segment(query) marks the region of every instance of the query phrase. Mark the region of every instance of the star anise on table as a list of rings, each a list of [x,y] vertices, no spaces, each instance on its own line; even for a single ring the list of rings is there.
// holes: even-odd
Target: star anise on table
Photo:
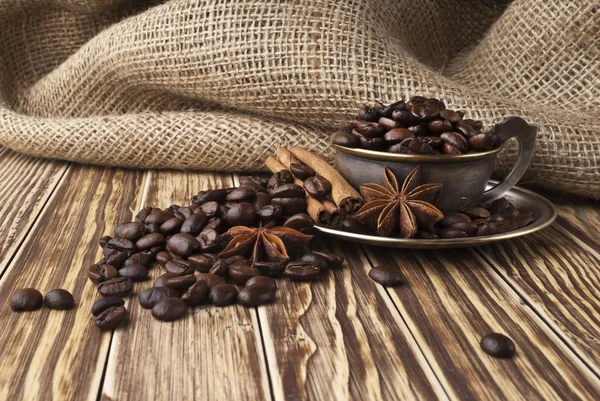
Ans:
[[[443,184],[429,184],[419,185],[420,179],[420,168],[415,168],[408,176],[400,189],[396,177],[389,168],[384,167],[383,186],[375,184],[364,184],[360,186],[361,193],[367,202],[355,215],[364,222],[375,226],[379,234],[383,236],[394,236],[399,232],[401,238],[412,238],[417,232],[419,226],[429,228],[442,219],[444,215],[434,205]]]
[[[275,227],[275,222],[271,222],[264,226],[255,227],[237,226],[233,227],[223,234],[222,238],[230,241],[226,247],[219,255],[221,258],[225,258],[237,255],[249,257],[252,264],[256,262],[268,262],[287,263],[290,259],[285,244],[292,245],[306,244],[312,240],[313,236],[304,234],[296,230],[286,227]]]

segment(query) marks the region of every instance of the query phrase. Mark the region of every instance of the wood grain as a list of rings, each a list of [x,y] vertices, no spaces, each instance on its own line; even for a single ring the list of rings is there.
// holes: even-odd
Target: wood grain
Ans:
[[[220,308],[210,306],[193,309],[190,316],[172,323],[161,322],[152,318],[149,310],[142,309],[135,298],[129,301],[130,321],[128,326],[115,332],[110,352],[109,361],[101,399],[106,400],[157,400],[162,399],[185,400],[261,400],[270,398],[268,380],[258,328],[253,325],[251,309],[235,306]],[[162,171],[152,173],[145,204],[164,208],[172,203],[185,204],[193,194],[202,189],[231,186],[231,176],[222,175]],[[153,279],[163,273],[158,265],[152,272]],[[136,292],[151,286],[151,281],[139,285]]]
[[[12,257],[18,248],[41,211],[66,170],[68,164],[63,162],[38,159],[16,153],[4,148],[0,148],[0,277],[2,275]]]
[[[326,244],[319,241],[318,248],[344,255],[347,261],[345,267],[326,273],[315,283],[296,283],[285,280],[278,280],[277,302],[259,308],[260,323],[264,334],[266,351],[276,400],[374,400],[447,399],[445,394],[384,289],[375,285],[366,275],[369,268],[368,262],[358,248],[339,241],[328,240]]]
[[[600,385],[597,378],[581,362],[544,324],[501,279],[492,276],[486,268],[485,262],[470,250],[381,252],[378,248],[366,247],[367,253],[374,265],[384,265],[400,269],[406,277],[407,285],[388,291],[441,383],[452,399],[469,400],[493,399],[498,400],[573,399],[599,399]],[[513,359],[499,360],[484,354],[479,345],[481,337],[490,332],[501,332],[512,338],[517,345],[517,354]]]
[[[90,314],[90,307],[97,297],[96,289],[87,278],[87,267],[100,257],[97,239],[120,221],[128,220],[139,202],[138,196],[143,176],[142,172],[79,166],[71,166],[60,186],[9,266],[0,284],[0,345],[0,400],[96,400],[111,333],[102,333],[95,327]],[[63,288],[74,294],[76,309],[69,311],[55,311],[44,308],[35,312],[17,313],[11,311],[7,301],[14,291],[26,287],[36,288],[44,294],[53,288]]]
[[[572,236],[576,238],[578,242],[600,257],[600,204],[570,198],[562,199],[551,198],[558,210],[559,214],[556,225],[567,232]]]

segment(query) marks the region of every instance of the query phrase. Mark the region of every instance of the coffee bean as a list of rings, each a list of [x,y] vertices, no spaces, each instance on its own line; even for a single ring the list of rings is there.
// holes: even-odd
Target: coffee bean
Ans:
[[[114,235],[117,238],[126,239],[132,241],[136,241],[143,235],[145,228],[144,224],[137,222],[131,222],[127,223],[120,224],[115,230]]]
[[[125,302],[122,298],[114,297],[109,297],[105,298],[101,298],[93,303],[91,310],[92,315],[96,317],[97,316],[104,311],[112,307],[123,306]]]
[[[280,277],[283,273],[285,269],[286,265],[284,263],[276,262],[256,262],[252,265],[259,270],[261,276],[276,277]]]
[[[378,121],[379,125],[385,128],[385,130],[391,130],[393,129],[402,127],[401,123],[391,118],[385,117],[381,117]]]
[[[104,258],[100,264],[108,264],[113,266],[118,269],[122,267],[126,261],[131,255],[131,251],[114,251]]]
[[[478,134],[478,131],[473,127],[465,120],[460,122],[459,122],[454,125],[457,132],[458,131],[461,135],[462,133],[463,138],[470,138]]]
[[[97,288],[100,294],[104,297],[125,297],[132,291],[133,287],[133,282],[129,278],[123,277],[118,277],[120,278],[111,279],[103,282],[98,285]]]
[[[444,229],[441,229],[438,234],[440,237],[445,239],[464,238],[469,237],[469,233],[468,235],[467,232],[459,230],[448,228]]]
[[[333,268],[337,268],[341,267],[344,262],[344,257],[334,254],[322,251],[313,251],[312,253],[319,256],[323,257],[327,262],[328,266],[328,268],[332,269]]]
[[[445,132],[449,132],[452,131],[452,123],[446,120],[438,119],[436,120],[430,121],[427,125],[429,131],[435,134],[441,134]]]
[[[459,151],[463,153],[468,150],[468,144],[464,136],[458,133],[454,132],[445,132],[440,135],[440,138],[446,142],[451,144],[455,146]]]
[[[145,309],[151,309],[157,304],[161,301],[167,298],[179,296],[179,292],[172,288],[162,286],[160,287],[154,287],[147,289],[143,291],[138,295],[138,299],[140,306]]]
[[[194,273],[194,268],[192,264],[188,261],[184,260],[174,260],[168,261],[165,265],[165,270],[170,273],[173,273],[179,275],[186,275]]]
[[[197,280],[195,275],[191,274],[176,277],[168,278],[165,283],[166,287],[173,288],[177,290],[187,290],[191,286],[196,283]]]
[[[169,236],[174,234],[180,232],[184,219],[183,219],[179,217],[175,217],[173,218],[168,220],[159,227],[159,232],[165,236]]]
[[[148,224],[146,225],[145,226],[144,235],[152,234],[153,233],[160,232],[160,228],[159,225],[155,224]]]
[[[299,261],[291,262],[286,266],[284,273],[285,276],[294,281],[308,281],[315,280],[319,276],[321,269],[317,266],[311,264],[311,263]]]
[[[282,226],[286,227],[291,228],[304,233],[310,232],[314,226],[314,220],[308,214],[304,213],[297,213],[286,219]]]
[[[506,219],[510,219],[517,216],[519,213],[518,209],[509,201],[505,198],[501,198],[493,201],[489,209],[492,215],[500,215]]]
[[[496,223],[503,222],[506,220],[503,216],[497,215],[492,215],[484,219],[488,222],[492,222]]]
[[[216,217],[220,217],[220,205],[218,202],[214,201],[210,201],[203,204],[200,208],[201,212],[209,218]]]
[[[366,105],[359,110],[358,115],[358,119],[362,120],[371,121],[376,121],[379,119],[380,115],[380,108],[378,107],[370,107]],[[391,113],[391,110],[385,110],[388,111]]]
[[[291,216],[300,213],[305,213],[306,207],[306,201],[304,197],[297,197],[295,198],[272,198],[271,201],[272,204],[282,206],[284,215],[287,216]]]
[[[310,264],[318,266],[321,270],[327,270],[328,268],[328,264],[327,259],[326,259],[322,256],[312,252],[307,254],[306,254],[301,257],[300,261],[311,263]]]
[[[209,288],[205,281],[198,281],[187,289],[187,290],[181,297],[184,302],[189,306],[195,306],[200,304],[206,300],[209,292]]]
[[[229,268],[229,265],[227,261],[223,259],[220,259],[214,263],[209,272],[209,273],[224,277],[226,276]]]
[[[149,234],[145,235],[139,239],[137,241],[135,245],[138,250],[146,250],[158,246],[163,245],[165,238],[162,234],[156,232]]]
[[[192,264],[193,267],[198,271],[206,273],[209,272],[212,266],[218,258],[214,255],[209,253],[205,253],[203,254],[195,254],[188,257],[187,261]]]
[[[452,224],[461,222],[466,223],[472,222],[471,221],[471,219],[467,215],[460,213],[455,212],[451,212],[445,214],[443,219],[441,220],[439,224],[443,227],[447,227]]]
[[[219,203],[224,202],[227,196],[227,192],[226,189],[214,189],[216,190],[200,191],[197,196],[197,204],[203,204],[209,202],[215,202]]]
[[[127,309],[123,306],[112,306],[101,313],[96,317],[95,321],[95,325],[102,330],[109,330],[114,329],[124,322],[127,316]]]
[[[476,234],[476,236],[483,236],[494,235],[498,233],[498,229],[496,223],[492,222],[486,222],[486,223],[479,225]]]
[[[205,282],[208,287],[211,288],[217,285],[225,283],[225,280],[221,277],[214,274],[208,273],[200,273],[196,275],[197,279],[197,281],[201,281]]]
[[[137,214],[134,219],[135,222],[145,223],[145,220],[152,211],[152,209],[151,207],[148,207],[141,209]]]
[[[383,266],[376,266],[369,271],[369,277],[374,281],[384,286],[397,286],[403,283],[403,278],[401,273],[396,269],[391,268]]]
[[[174,235],[167,240],[167,249],[174,254],[178,255],[184,258],[196,253],[200,250],[200,244],[195,237],[189,234],[185,233],[179,233]]]
[[[324,197],[331,192],[332,187],[330,182],[322,176],[316,175],[309,178],[304,181],[304,187],[307,192],[312,196],[316,198],[320,198]]]
[[[395,128],[385,133],[383,138],[387,145],[394,145],[400,143],[404,140],[408,138],[412,138],[415,136],[414,133],[404,128]]]
[[[359,139],[360,145],[362,148],[370,150],[378,150],[383,149],[385,145],[385,140],[381,137],[368,138],[366,137],[361,135],[357,135]]]
[[[391,117],[399,123],[404,127],[414,126],[417,122],[418,124],[418,119],[414,116],[413,116],[411,112],[406,110],[397,110],[393,112]]]
[[[216,251],[220,248],[221,245],[219,233],[215,230],[209,227],[205,227],[198,237],[196,238],[200,244],[200,249],[202,253],[208,253]]]
[[[360,147],[360,141],[358,136],[351,133],[345,133],[339,132],[334,135],[332,140],[333,144],[344,147],[353,148]]]
[[[197,236],[202,230],[205,226],[208,220],[207,216],[201,211],[193,214],[186,218],[181,227],[180,231],[183,233],[189,234],[193,236]]]
[[[269,277],[263,276],[257,276],[250,278],[246,283],[246,287],[258,285],[259,286],[265,286],[269,288],[270,290],[275,291],[277,290],[277,286],[276,281]]]
[[[250,278],[260,275],[260,271],[256,268],[249,265],[244,264],[240,263],[235,263],[230,266],[228,271],[228,275],[231,280],[234,284],[240,285],[244,285]]]
[[[133,242],[127,239],[119,238],[112,238],[106,245],[103,249],[103,255],[107,257],[113,253],[118,252],[134,252],[135,246]]]
[[[226,261],[227,265],[231,265],[237,262],[243,262],[247,264],[249,263],[248,259],[246,258],[242,255],[236,255],[223,259]]]
[[[431,136],[423,136],[419,138],[424,142],[428,143],[431,148],[435,150],[439,150],[442,149],[443,143],[443,142],[439,137]]]
[[[119,270],[119,274],[121,277],[125,277],[135,282],[148,280],[148,269],[141,265],[130,265]]]
[[[290,166],[290,170],[295,177],[301,180],[305,180],[310,177],[314,176],[316,173],[312,168],[305,164],[300,162],[296,162],[298,163],[291,163]]]
[[[423,230],[420,230],[416,233],[415,238],[422,239],[438,239],[440,238],[438,234],[431,232]]]
[[[241,188],[242,187],[250,187],[256,191],[257,192],[262,192],[266,191],[266,185],[262,185],[264,180],[260,177],[252,176],[240,176],[238,179]]]
[[[187,305],[182,299],[173,297],[169,297],[162,300],[152,307],[152,316],[157,319],[163,321],[174,321],[182,317],[186,314],[187,310]]]
[[[481,133],[473,136],[469,138],[468,142],[471,149],[477,151],[486,151],[491,149],[495,146],[496,137],[488,133]]]
[[[257,214],[258,217],[261,221],[268,222],[279,219],[283,214],[283,208],[279,205],[267,205],[258,211]]]
[[[227,211],[226,214],[226,220],[229,225],[234,226],[250,226],[255,224],[256,218],[256,211],[253,204],[249,202],[242,202],[238,203],[228,203],[226,206]]]
[[[305,191],[303,187],[299,185],[293,184],[286,184],[278,186],[270,191],[270,195],[275,198],[290,198],[305,197]]]
[[[151,224],[155,224],[160,227],[163,223],[176,216],[172,212],[167,210],[153,209],[153,211],[146,217],[145,222],[146,225]]]
[[[470,236],[474,236],[476,233],[479,227],[475,224],[472,222],[457,222],[459,223],[455,223],[451,224],[447,227],[448,229],[461,231],[466,233]]]
[[[240,290],[239,294],[237,296],[237,302],[242,305],[247,306],[257,306],[265,304],[271,302],[275,299],[275,291],[268,286],[259,284],[257,285],[248,286]]]
[[[490,211],[482,207],[473,207],[463,211],[463,213],[472,219],[484,219],[488,217],[491,215]]]
[[[389,117],[393,116],[394,112],[397,111],[401,111],[406,110],[406,103],[402,100],[401,100],[391,104],[382,106],[380,109],[380,115],[385,117]]]
[[[442,152],[443,154],[454,155],[459,155],[463,153],[454,145],[448,142],[444,142],[443,144],[443,148]]]
[[[71,293],[63,289],[53,289],[46,294],[43,301],[45,306],[51,309],[60,310],[68,310],[72,309],[75,305],[74,299]]]
[[[531,214],[527,213],[522,213],[512,219],[512,220],[517,224],[518,228],[522,228],[534,222],[536,220],[535,219]]]
[[[168,261],[173,260],[173,258],[168,252],[164,251],[161,252],[156,255],[156,259],[157,263],[164,267]]]
[[[197,208],[198,207],[196,204],[193,204],[189,207],[183,207],[179,208],[176,212],[174,212],[175,216],[183,221],[187,218],[191,216]]]
[[[502,224],[501,222],[495,223],[497,228],[497,232],[499,233],[503,233],[512,231],[516,230],[520,228],[517,222],[513,219],[509,220],[505,220]]]
[[[125,267],[133,265],[142,265],[148,267],[152,265],[155,259],[150,251],[144,251],[133,254],[125,261],[123,265]]]
[[[253,205],[257,213],[262,209],[269,205],[270,205],[270,196],[268,193],[262,192],[258,192],[253,202]]]
[[[230,305],[235,304],[238,296],[238,291],[235,286],[228,284],[219,284],[209,289],[209,296],[210,302],[216,306],[220,306],[221,307]]]
[[[460,123],[458,122],[462,121],[462,116],[461,118],[460,114],[455,111],[447,109],[444,109],[439,111],[440,118],[441,118],[448,121],[453,124]]]
[[[287,170],[282,170],[272,175],[268,182],[267,186],[269,190],[273,189],[281,185],[289,184],[294,182],[294,178],[291,172]]]
[[[368,228],[358,219],[352,216],[346,216],[337,228],[340,230],[353,233],[367,235],[372,235]]]
[[[375,122],[371,122],[363,120],[358,120],[354,122],[354,130],[365,137],[370,138],[381,136],[386,130],[386,128],[380,124]]]
[[[101,265],[95,264],[88,269],[88,277],[94,284],[98,284],[102,282],[114,278],[118,278],[119,274],[117,270],[114,266],[106,264]]]
[[[99,241],[98,241],[101,248],[104,248],[107,244],[112,238],[111,236],[104,236],[100,238]]]
[[[241,186],[236,188],[228,194],[226,200],[230,202],[245,201],[252,202],[256,196],[256,192],[253,188]]]
[[[508,337],[502,334],[498,333],[490,333],[481,338],[480,345],[484,352],[494,357],[499,358],[509,358],[513,356],[516,351],[516,347],[513,341]]]
[[[37,290],[32,288],[24,288],[14,293],[11,299],[10,306],[13,311],[32,311],[38,309],[42,306],[43,302],[43,297],[41,293]]]

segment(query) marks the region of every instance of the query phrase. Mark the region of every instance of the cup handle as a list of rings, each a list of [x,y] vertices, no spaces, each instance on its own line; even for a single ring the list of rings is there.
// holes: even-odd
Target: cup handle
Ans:
[[[525,120],[519,117],[508,117],[501,123],[494,125],[494,131],[505,140],[515,137],[519,143],[519,150],[516,162],[509,174],[500,182],[490,189],[484,192],[480,201],[481,203],[485,203],[501,197],[519,181],[526,171],[533,157],[535,147],[535,143],[538,129],[537,126],[528,124]]]

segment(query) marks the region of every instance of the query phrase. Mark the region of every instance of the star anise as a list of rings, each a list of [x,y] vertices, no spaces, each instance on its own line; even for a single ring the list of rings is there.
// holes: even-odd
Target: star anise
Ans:
[[[361,193],[367,202],[356,214],[362,221],[375,223],[378,233],[383,236],[393,236],[400,232],[400,238],[412,238],[417,232],[419,226],[428,228],[443,218],[443,213],[433,205],[442,187],[442,184],[425,184],[419,186],[420,178],[420,167],[415,168],[407,177],[400,190],[396,177],[389,168],[384,168],[383,186],[374,184],[364,184],[360,186]]]
[[[304,234],[296,230],[286,227],[274,227],[274,222],[271,222],[265,226],[255,227],[237,226],[233,227],[223,234],[222,238],[226,239],[231,239],[228,245],[219,255],[221,258],[225,258],[237,255],[249,257],[252,264],[256,262],[270,262],[287,263],[290,258],[287,252],[286,244],[305,244],[312,240],[313,236]]]

